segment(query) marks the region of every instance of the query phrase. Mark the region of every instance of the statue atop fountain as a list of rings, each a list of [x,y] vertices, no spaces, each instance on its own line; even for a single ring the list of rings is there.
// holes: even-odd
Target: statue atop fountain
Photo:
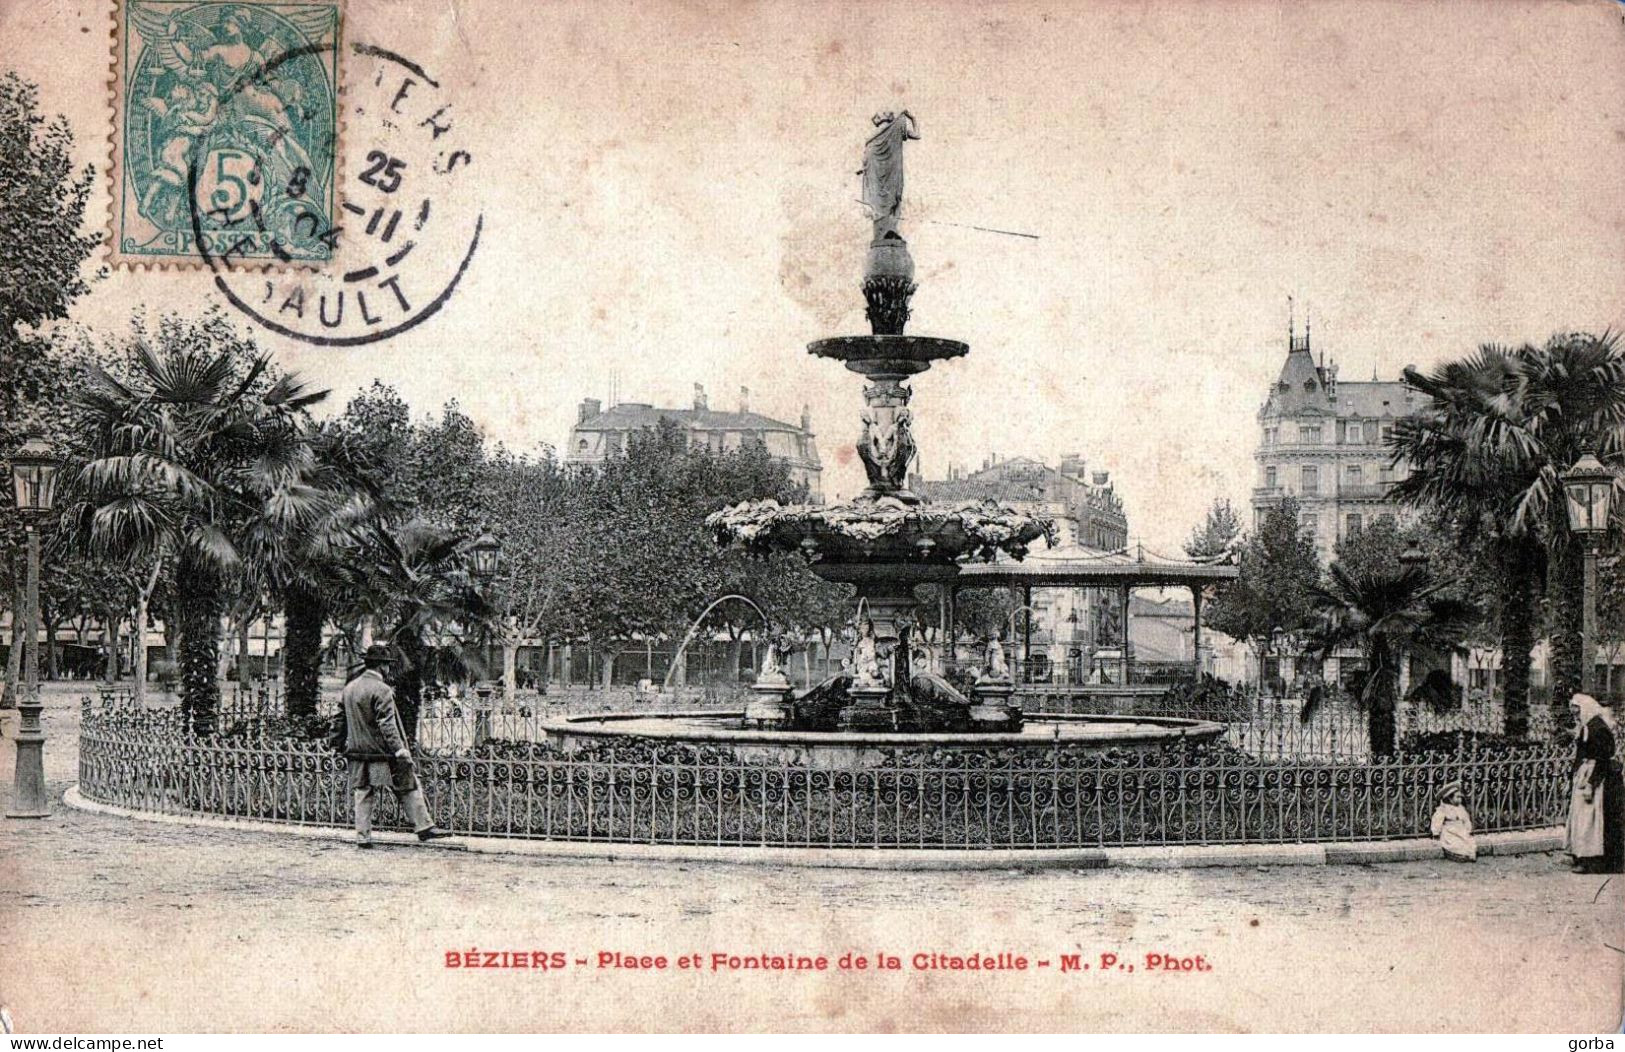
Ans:
[[[858,173],[862,178],[862,199],[874,223],[874,240],[901,239],[897,231],[904,180],[903,148],[906,141],[919,139],[915,120],[909,111],[905,110],[899,114],[889,111],[876,114],[871,120],[877,129],[865,143],[864,164]]]
[[[917,286],[913,283],[914,265],[905,240],[898,231],[904,178],[903,143],[919,137],[913,116],[906,110],[899,114],[884,111],[872,119],[878,130],[865,143],[863,167],[858,172],[862,180],[861,199],[873,224],[873,235],[868,254],[862,288],[867,302],[867,316],[875,333],[901,335],[910,316],[909,301]]]

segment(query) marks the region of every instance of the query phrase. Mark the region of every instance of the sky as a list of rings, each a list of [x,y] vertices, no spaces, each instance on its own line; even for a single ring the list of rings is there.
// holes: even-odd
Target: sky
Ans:
[[[863,141],[875,111],[909,108],[923,137],[907,146],[902,228],[919,268],[911,331],[968,341],[971,355],[916,378],[914,405],[922,469],[931,478],[994,454],[1057,459],[1074,450],[1115,479],[1135,538],[1173,550],[1218,495],[1244,506],[1254,482],[1255,416],[1283,359],[1289,294],[1346,381],[1437,363],[1487,342],[1541,341],[1555,331],[1624,328],[1625,25],[1614,2],[1266,3],[529,3],[351,0],[346,36],[409,55],[440,82],[474,162],[465,182],[485,229],[464,281],[437,317],[398,337],[357,348],[317,348],[261,332],[282,363],[333,390],[333,409],[378,376],[424,413],[454,397],[490,437],[522,449],[563,444],[582,397],[685,405],[702,382],[714,408],[735,408],[746,385],[752,410],[794,421],[808,404],[826,466],[825,493],[855,494],[861,378],[805,353],[811,339],[867,331],[858,284],[870,227],[856,199]],[[67,116],[83,161],[101,172],[86,222],[108,223],[110,4],[0,1],[0,64],[39,84],[43,109]],[[73,307],[73,322],[117,334],[135,311],[200,310],[216,296],[205,272],[113,268]],[[348,165],[368,144],[344,140]]]

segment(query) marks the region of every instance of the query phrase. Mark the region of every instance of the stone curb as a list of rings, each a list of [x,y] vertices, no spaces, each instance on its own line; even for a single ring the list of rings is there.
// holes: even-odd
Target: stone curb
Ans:
[[[514,855],[571,861],[673,862],[899,870],[903,871],[1132,868],[1165,869],[1240,866],[1303,866],[1411,861],[1443,858],[1437,843],[1431,839],[1315,844],[1208,845],[1095,849],[967,850],[827,848],[727,847],[550,841],[487,837],[461,837],[443,844],[421,845],[411,833],[381,832],[374,835],[379,845],[460,850],[477,854]],[[193,828],[262,833],[350,844],[352,833],[347,829],[201,816],[151,813],[98,802],[84,797],[75,783],[63,794],[64,805],[85,812]],[[1564,842],[1562,826],[1481,836],[1477,839],[1480,855],[1506,855],[1559,850]]]

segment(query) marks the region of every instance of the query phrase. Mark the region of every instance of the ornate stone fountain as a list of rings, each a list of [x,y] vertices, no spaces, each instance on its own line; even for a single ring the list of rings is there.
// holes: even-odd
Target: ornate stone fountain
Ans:
[[[906,489],[907,472],[916,454],[908,380],[938,361],[965,356],[969,346],[951,339],[904,334],[915,290],[914,265],[899,228],[904,142],[918,137],[911,114],[878,114],[865,150],[862,199],[875,225],[862,284],[872,334],[826,338],[808,345],[812,355],[836,360],[867,379],[857,453],[867,473],[868,487],[853,502],[831,506],[783,506],[774,501],[748,502],[718,512],[707,520],[720,542],[758,553],[800,552],[822,578],[855,584],[860,602],[853,672],[794,699],[779,677],[759,681],[753,726],[813,729],[939,731],[1020,729],[1020,715],[1008,705],[1008,672],[989,668],[972,699],[939,676],[915,667],[911,654],[916,584],[952,582],[964,558],[1023,557],[1031,543],[1052,533],[1053,524],[992,501],[955,505],[926,503]]]

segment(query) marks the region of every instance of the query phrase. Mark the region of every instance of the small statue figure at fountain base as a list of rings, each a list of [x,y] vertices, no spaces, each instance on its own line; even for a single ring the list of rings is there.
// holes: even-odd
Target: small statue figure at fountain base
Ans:
[[[792,686],[783,671],[785,641],[776,637],[768,642],[761,669],[751,690],[755,696],[745,709],[744,726],[759,729],[786,729],[793,725],[795,710]]]

